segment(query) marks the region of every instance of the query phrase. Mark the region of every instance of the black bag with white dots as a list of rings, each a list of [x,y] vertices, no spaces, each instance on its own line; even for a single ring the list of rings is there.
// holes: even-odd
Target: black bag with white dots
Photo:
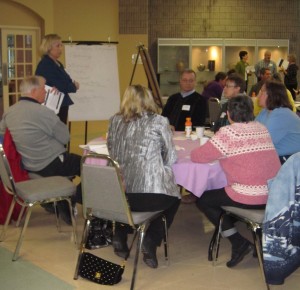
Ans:
[[[121,281],[125,266],[122,266],[103,259],[94,255],[90,253],[83,253],[81,259],[79,269],[79,275],[83,278],[87,279],[93,282],[104,285],[113,285],[118,283]]]

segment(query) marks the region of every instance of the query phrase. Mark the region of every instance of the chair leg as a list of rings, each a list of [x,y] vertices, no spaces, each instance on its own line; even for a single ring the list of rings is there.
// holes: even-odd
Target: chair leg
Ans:
[[[145,229],[143,228],[139,228],[138,231],[138,239],[137,244],[136,253],[134,261],[134,267],[132,277],[130,290],[132,290],[134,289],[136,276],[138,263],[139,259],[139,255],[142,250],[142,244],[144,239],[145,233]]]
[[[71,199],[67,199],[67,200],[69,207],[71,217],[73,232],[73,236],[75,245],[77,245],[78,244],[77,239],[77,234],[76,223],[75,218],[73,214],[72,209]]]
[[[214,267],[218,258],[220,243],[222,228],[223,221],[226,214],[227,213],[223,213],[220,218],[218,228],[217,226],[218,233],[217,231],[216,242],[214,246],[213,255],[213,263]]]
[[[265,272],[264,273],[263,258],[262,248],[261,239],[261,228],[253,228],[252,226],[251,230],[254,242],[256,248],[257,254],[258,259],[261,272],[263,279],[266,284],[266,286],[267,290],[269,290],[270,289],[268,284],[266,283]]]
[[[53,204],[56,220],[56,225],[58,232],[61,232],[61,228],[60,223],[59,215],[57,207],[57,203],[55,202],[53,202]]]
[[[16,223],[16,227],[19,227],[20,223],[24,213],[26,207],[24,206],[23,205],[19,214],[18,219]]]
[[[88,218],[85,222],[83,231],[82,238],[81,242],[79,246],[79,253],[76,266],[74,275],[73,279],[76,280],[78,279],[79,269],[80,264],[82,256],[84,252],[85,247],[88,236],[90,225],[90,221]]]
[[[213,253],[216,242],[217,235],[219,230],[219,227],[216,227],[215,229],[209,245],[208,254],[208,261],[213,261]]]
[[[22,244],[23,239],[27,228],[32,211],[33,206],[29,206],[27,210],[26,216],[25,219],[24,224],[21,231],[17,245],[12,259],[14,261],[16,261],[19,255],[20,248]]]
[[[11,219],[12,213],[16,203],[16,200],[13,198],[8,212],[4,226],[0,237],[0,242],[1,242],[5,239],[6,235],[7,228],[9,223]]]
[[[162,217],[162,218],[164,225],[164,246],[165,260],[167,265],[171,264],[170,263],[169,256],[168,252],[169,252],[168,235],[167,221],[166,220],[165,216]]]

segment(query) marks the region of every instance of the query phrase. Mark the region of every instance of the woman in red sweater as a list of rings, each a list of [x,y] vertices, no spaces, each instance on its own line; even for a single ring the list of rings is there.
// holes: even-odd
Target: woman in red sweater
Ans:
[[[205,191],[201,197],[196,202],[197,206],[216,227],[218,224],[219,218],[223,211],[221,206],[231,206],[249,209],[253,209],[264,208],[266,203],[268,190],[267,185],[267,181],[275,176],[280,167],[280,162],[268,131],[264,126],[257,122],[253,122],[253,104],[251,98],[247,96],[239,95],[229,100],[228,105],[228,118],[230,125],[221,128],[207,143],[191,152],[191,158],[193,162],[204,163],[208,163],[218,159],[227,177],[228,185],[224,188],[213,190]],[[253,250],[253,245],[238,233],[231,218],[226,216],[223,223],[222,236],[228,238],[232,245],[232,252],[231,259],[227,264],[228,267],[232,267],[238,264],[247,254]]]

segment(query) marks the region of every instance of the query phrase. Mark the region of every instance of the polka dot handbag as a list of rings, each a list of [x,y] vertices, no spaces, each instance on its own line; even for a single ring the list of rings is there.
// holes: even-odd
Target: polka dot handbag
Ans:
[[[113,285],[118,283],[121,281],[125,266],[121,266],[113,263],[109,261],[105,260],[90,253],[83,253],[81,259],[79,269],[79,275],[83,278],[87,279],[96,283],[106,285]]]

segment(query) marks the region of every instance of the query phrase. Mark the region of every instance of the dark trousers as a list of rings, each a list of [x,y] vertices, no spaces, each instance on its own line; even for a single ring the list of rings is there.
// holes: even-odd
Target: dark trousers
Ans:
[[[67,124],[68,116],[68,114],[69,106],[61,106],[61,107],[58,114],[57,115],[63,123]]]
[[[169,196],[164,194],[144,193],[126,193],[128,202],[132,211],[145,212],[159,211],[162,210],[164,215],[165,215],[168,229],[171,225],[180,204],[180,200],[176,197]],[[164,232],[163,223],[161,217],[152,221],[147,230],[146,236],[157,246],[160,246],[162,240],[164,236]],[[122,227],[117,224],[116,227],[116,234],[123,235],[127,235],[127,233],[130,233],[130,229],[127,227]]]
[[[221,215],[225,212],[220,206],[232,206],[245,209],[264,209],[266,205],[251,205],[243,204],[233,201],[227,194],[224,188],[219,189],[209,190],[204,192],[202,196],[197,200],[196,205],[217,228],[219,220]],[[226,215],[224,218],[222,231],[224,231],[233,228],[235,220],[233,220],[230,216]]]
[[[298,84],[293,84],[291,85],[286,85],[286,87],[290,92],[292,95],[294,102],[296,99],[296,94],[294,90],[294,89],[297,90],[297,88]]]
[[[76,176],[80,176],[80,168],[81,156],[77,155],[78,154],[68,153],[67,152],[62,155],[64,155],[64,159],[62,162],[59,157],[55,158],[50,164],[41,170],[39,171],[34,172],[44,177],[51,176],[63,176],[67,177]],[[82,203],[81,185],[80,183],[77,187],[76,196],[73,200],[73,203],[78,202],[78,203]]]

